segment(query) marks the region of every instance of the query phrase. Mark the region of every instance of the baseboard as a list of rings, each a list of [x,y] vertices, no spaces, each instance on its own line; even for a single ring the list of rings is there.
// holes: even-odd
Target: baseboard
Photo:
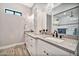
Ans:
[[[26,42],[19,42],[21,43],[16,43],[9,45],[1,47],[0,48],[0,49],[4,49],[16,46],[17,45],[21,45],[25,43]]]

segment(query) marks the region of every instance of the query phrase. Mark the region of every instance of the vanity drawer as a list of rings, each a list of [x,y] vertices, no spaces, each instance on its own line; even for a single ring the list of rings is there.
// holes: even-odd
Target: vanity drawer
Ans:
[[[69,52],[65,51],[64,50],[57,47],[48,43],[43,41],[39,39],[38,40],[37,46],[38,44],[37,49],[38,55],[42,55],[55,56],[69,56],[74,55]]]
[[[37,42],[38,40],[37,45],[37,55],[40,56],[51,56],[51,52],[49,50],[51,49],[46,46],[48,44],[46,43],[46,45],[44,44],[45,42],[42,41],[38,39]],[[53,55],[54,55],[54,54],[53,53]]]

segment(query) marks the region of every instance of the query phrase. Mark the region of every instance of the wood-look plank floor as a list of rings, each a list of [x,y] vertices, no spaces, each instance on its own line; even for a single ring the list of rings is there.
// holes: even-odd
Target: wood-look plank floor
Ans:
[[[0,56],[29,56],[29,54],[27,50],[25,45],[17,45],[17,46],[5,49],[0,50]]]

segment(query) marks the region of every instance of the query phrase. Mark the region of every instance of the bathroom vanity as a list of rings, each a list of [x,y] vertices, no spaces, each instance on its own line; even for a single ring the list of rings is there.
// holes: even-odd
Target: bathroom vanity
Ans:
[[[27,49],[30,54],[30,55],[35,56],[71,56],[75,55],[75,52],[78,41],[77,40],[67,39],[63,39],[55,38],[49,35],[36,34],[32,32],[25,32],[25,41]]]

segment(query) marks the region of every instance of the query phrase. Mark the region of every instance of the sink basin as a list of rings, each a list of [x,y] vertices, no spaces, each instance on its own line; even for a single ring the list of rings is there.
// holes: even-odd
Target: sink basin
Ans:
[[[50,37],[46,37],[45,39],[51,41],[53,41],[59,43],[63,42],[64,40],[57,38]]]

